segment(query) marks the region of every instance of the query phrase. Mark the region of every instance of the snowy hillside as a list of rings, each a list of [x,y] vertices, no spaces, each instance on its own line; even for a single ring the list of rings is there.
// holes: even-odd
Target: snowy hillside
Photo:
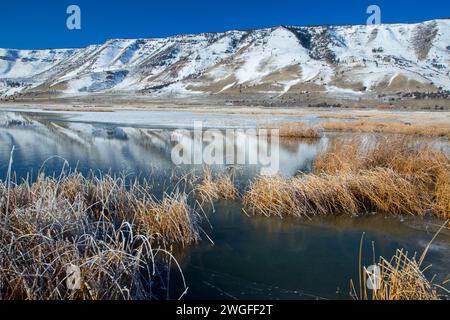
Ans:
[[[137,93],[154,97],[241,93],[245,91],[271,93],[281,96],[285,93],[315,91],[333,95],[343,93],[357,96],[372,93],[394,92],[408,90],[432,90],[440,87],[450,90],[450,20],[435,20],[417,24],[403,24],[372,26],[360,25],[354,26],[282,27],[250,31],[236,31],[180,36],[162,39],[111,40],[102,45],[89,46],[83,49],[28,50],[0,49],[0,95],[42,93],[61,96],[78,96],[93,93]]]

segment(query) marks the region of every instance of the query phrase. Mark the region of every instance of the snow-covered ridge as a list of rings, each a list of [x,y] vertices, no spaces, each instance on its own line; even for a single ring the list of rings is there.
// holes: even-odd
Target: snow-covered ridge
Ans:
[[[416,24],[410,24],[296,27],[290,26],[248,31],[235,31],[176,36],[162,39],[118,39],[80,49],[26,50],[0,49],[0,95],[25,94],[32,92],[46,93],[58,95],[85,95],[91,93],[103,93],[137,92],[150,96],[241,93],[246,90],[256,92],[274,92],[280,95],[315,90],[332,93],[339,92],[358,94],[402,90],[422,90],[441,87],[450,90],[450,20],[434,20]]]

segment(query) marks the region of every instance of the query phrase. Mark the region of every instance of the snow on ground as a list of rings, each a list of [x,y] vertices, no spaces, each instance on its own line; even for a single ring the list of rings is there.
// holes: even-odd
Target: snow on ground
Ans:
[[[318,74],[320,70],[319,63],[313,61],[309,57],[306,49],[302,47],[298,40],[293,33],[284,28],[280,27],[271,32],[267,31],[268,35],[264,38],[263,42],[257,44],[249,48],[240,58],[245,61],[241,67],[237,70],[236,75],[238,83],[253,82],[257,82],[268,75],[276,71],[293,65],[297,65],[303,62],[311,62],[303,68],[303,79],[310,78]]]

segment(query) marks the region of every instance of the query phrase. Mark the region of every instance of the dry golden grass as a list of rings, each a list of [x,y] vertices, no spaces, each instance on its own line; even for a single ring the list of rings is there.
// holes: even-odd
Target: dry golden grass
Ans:
[[[341,138],[333,140],[326,150],[319,155],[314,164],[316,172],[334,173],[344,171],[354,171],[379,167],[390,168],[397,172],[407,174],[414,174],[425,173],[436,176],[449,170],[450,161],[448,155],[444,152],[435,149],[430,144],[422,143],[417,143],[413,138],[407,137],[388,137],[379,135],[363,136],[358,135],[347,138]]]
[[[374,212],[395,215],[407,215],[424,216],[430,205],[431,200],[428,195],[427,188],[421,184],[417,184],[406,177],[390,169],[380,168],[365,170],[348,174],[348,182],[349,190],[357,200],[358,206],[358,212]]]
[[[440,218],[448,219],[449,215],[449,184],[450,160],[445,153],[425,145],[414,143],[410,140],[378,137],[358,137],[335,141],[315,162],[315,173],[287,179],[279,177],[262,177],[256,180],[245,194],[243,200],[246,211],[256,214],[283,216],[285,215],[300,216],[346,214],[383,213],[383,214],[424,216],[429,212]]]
[[[124,180],[108,176],[85,178],[78,174],[72,174],[56,179],[40,175],[35,182],[24,181],[17,185],[0,181],[0,299],[56,300],[65,299],[149,299],[161,297],[158,286],[164,286],[161,265],[175,260],[166,248],[176,243],[186,245],[199,239],[197,216],[187,205],[185,194],[165,195],[162,200],[155,199],[146,183],[136,183],[126,184]],[[73,291],[66,285],[67,267],[72,265],[79,267],[81,271],[81,287]]]
[[[195,187],[195,191],[199,194],[203,202],[211,202],[222,199],[227,200],[235,200],[238,196],[238,192],[236,188],[232,179],[231,175],[223,173],[220,174],[215,177],[214,178],[210,168],[206,168],[203,173],[203,176],[200,184]]]
[[[364,237],[361,239],[359,265],[359,290],[356,289],[352,279],[350,282],[351,295],[356,299],[361,300],[411,300],[415,301],[424,300],[438,300],[446,296],[450,293],[445,287],[445,282],[441,285],[437,285],[428,279],[424,274],[427,268],[422,267],[427,254],[432,243],[445,226],[444,224],[422,254],[418,260],[414,254],[411,258],[403,249],[397,250],[395,255],[390,260],[380,257],[378,261],[373,262],[377,268],[377,272],[369,271],[362,265],[362,245]]]
[[[387,133],[408,135],[412,135],[436,137],[450,137],[450,124],[443,122],[438,122],[423,124],[415,122],[403,123],[405,122],[385,121],[387,122],[372,120],[361,119],[356,121],[335,121],[325,122],[321,124],[324,129],[330,131],[352,132],[369,133]]]
[[[186,196],[181,194],[177,194],[172,196],[166,196],[161,202],[149,201],[149,203],[138,203],[135,208],[139,208],[137,212],[138,219],[142,221],[145,228],[151,234],[160,236],[170,243],[181,243],[185,245],[194,242],[198,240],[198,235],[191,220],[191,214],[189,206],[187,204]]]
[[[437,177],[435,188],[435,192],[436,196],[434,204],[433,211],[439,218],[446,219],[450,219],[450,172],[445,172],[447,173],[443,173]],[[450,228],[450,222],[449,225]]]
[[[246,211],[261,214],[268,216],[274,215],[279,216],[299,215],[297,208],[292,195],[292,189],[289,183],[290,181],[278,176],[272,177],[264,176],[255,180],[252,184],[250,189],[244,194],[243,203]]]
[[[367,275],[367,271],[363,269],[362,281],[364,285],[362,293],[358,296],[355,287],[351,283],[352,295],[356,298],[364,300],[439,300],[439,296],[437,292],[437,287],[432,284],[424,275],[420,264],[415,257],[410,257],[402,250],[397,250],[396,254],[389,260],[381,257],[377,265],[379,269],[379,279],[369,279]],[[378,287],[377,291],[366,287],[368,280],[376,283]]]
[[[68,206],[80,206],[86,209],[85,214],[95,219],[105,218],[133,222],[139,229],[147,228],[150,233],[155,240],[186,244],[196,241],[197,237],[196,230],[196,215],[192,213],[186,202],[186,195],[176,193],[170,195],[166,194],[162,200],[156,200],[150,191],[152,188],[146,182],[140,183],[134,182],[127,186],[125,180],[108,176],[84,178],[81,174],[73,174],[56,179],[40,175],[33,184],[25,181],[18,185],[14,185],[8,192],[6,184],[0,184],[0,212],[6,212],[6,194],[9,198],[8,207],[9,212],[26,209],[30,206],[52,201],[59,202]]]
[[[420,144],[409,138],[399,138],[376,136],[365,140],[359,136],[348,139],[339,139],[332,143],[327,152],[319,156],[315,162],[315,171],[333,174],[348,171],[369,170],[375,168],[385,168],[393,170],[411,183],[411,189],[416,189],[420,196],[416,201],[421,201],[438,217],[444,219],[450,218],[450,159],[445,152],[438,150],[427,144]]]
[[[305,138],[316,139],[322,137],[322,131],[320,127],[307,124],[303,122],[291,122],[285,121],[287,122],[277,122],[270,124],[266,124],[261,126],[262,129],[279,129],[279,137],[286,138]]]
[[[313,174],[292,178],[287,180],[279,177],[262,177],[256,180],[245,194],[243,200],[246,211],[255,214],[286,216],[308,217],[318,215],[332,215],[347,214],[354,215],[375,212],[397,215],[407,214],[412,215],[425,215],[428,202],[419,201],[423,198],[421,186],[417,186],[397,173],[389,169],[378,168],[373,170],[363,170],[357,173],[347,172],[332,175],[324,174],[317,175]]]

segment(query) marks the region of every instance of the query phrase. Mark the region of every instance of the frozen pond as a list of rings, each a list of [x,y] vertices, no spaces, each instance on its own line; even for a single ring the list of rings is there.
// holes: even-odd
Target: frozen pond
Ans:
[[[207,211],[209,223],[204,227],[214,244],[205,239],[201,243],[185,248],[176,248],[176,254],[184,271],[189,289],[186,299],[284,299],[349,298],[349,279],[357,280],[359,240],[365,232],[365,264],[371,264],[373,240],[377,255],[392,256],[397,248],[404,248],[410,252],[422,252],[434,234],[439,221],[410,218],[387,218],[379,216],[354,218],[346,217],[307,220],[254,217],[243,215],[241,201],[231,202],[221,201]],[[204,116],[189,113],[141,112],[116,112],[112,114],[102,113],[9,112],[1,111],[0,116],[0,172],[3,180],[6,175],[11,149],[15,146],[13,167],[17,179],[36,174],[41,170],[51,174],[70,167],[86,174],[91,171],[142,177],[153,177],[158,183],[161,190],[173,188],[166,182],[175,170],[190,171],[196,166],[175,166],[171,160],[171,127],[189,127],[193,121],[204,120]],[[295,175],[299,171],[309,171],[319,149],[326,141],[326,137],[320,140],[280,140],[280,169],[285,176]],[[442,279],[447,275],[450,253],[450,233],[441,234],[432,247],[426,262],[433,264],[432,272]],[[250,127],[255,125],[253,120],[245,122],[242,118],[220,115],[213,115],[207,119],[208,126],[213,127],[225,121],[227,126],[240,127]],[[239,188],[244,188],[260,171],[257,165],[235,167]],[[182,292],[179,276],[174,271],[171,276],[170,294],[176,296]],[[216,166],[213,170],[230,170],[227,166]]]

